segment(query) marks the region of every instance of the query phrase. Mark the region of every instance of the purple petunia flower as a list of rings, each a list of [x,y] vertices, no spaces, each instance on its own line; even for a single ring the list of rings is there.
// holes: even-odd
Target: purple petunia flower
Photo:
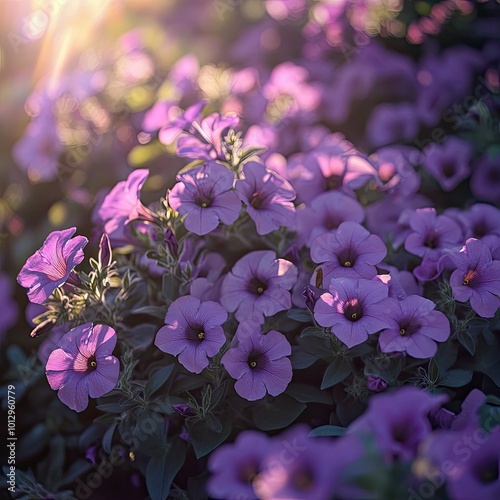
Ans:
[[[458,224],[452,219],[444,215],[437,215],[435,208],[424,208],[418,209],[410,216],[409,224],[412,231],[407,236],[405,242],[405,249],[412,254],[422,257],[430,257],[434,259],[439,258],[443,249],[455,246],[462,240],[462,233]]]
[[[249,500],[257,500],[252,483],[260,471],[262,463],[270,448],[271,440],[266,434],[251,430],[241,432],[233,444],[224,444],[213,452],[209,457],[208,467],[212,475],[207,484],[207,490],[210,496],[217,498],[239,498]]]
[[[471,307],[479,316],[487,318],[493,317],[500,306],[500,261],[492,259],[491,253],[487,245],[480,240],[469,238],[463,248],[457,252],[448,252],[447,256],[452,262],[455,269],[450,278],[453,295],[456,300],[463,302],[470,300]]]
[[[64,335],[59,343],[59,347],[50,354],[46,367],[46,375],[51,388],[58,391],[58,396],[61,401],[70,408],[78,412],[83,411],[88,405],[88,397],[97,398],[109,392],[116,386],[119,375],[119,361],[112,353],[117,341],[115,330],[106,325],[88,323],[74,328]]]
[[[50,233],[44,242],[42,248],[38,250],[28,259],[18,275],[17,280],[20,285],[29,289],[27,294],[30,301],[37,304],[43,304],[49,297],[55,289],[67,282],[75,267],[83,261],[84,257],[83,249],[88,242],[87,238],[80,236],[72,237],[76,231],[75,227]]]
[[[356,436],[345,436],[336,440],[317,437],[309,437],[309,428],[303,424],[299,424],[286,431],[273,441],[272,446],[262,464],[262,470],[255,479],[253,485],[258,498],[265,500],[285,499],[302,500],[329,500],[336,497],[341,498],[367,498],[366,493],[356,486],[347,483],[345,476],[346,469],[362,458],[364,452],[361,442]]]
[[[466,236],[481,239],[487,236],[500,236],[500,209],[488,204],[478,203],[472,205],[469,210],[458,215],[459,220],[462,222]]]
[[[264,335],[261,332],[260,325],[253,321],[245,321],[238,326],[232,346],[224,355],[221,361],[231,377],[236,379],[235,390],[240,396],[250,401],[254,401],[263,398],[267,392],[272,396],[276,396],[284,392],[292,378],[292,368],[290,360],[286,356],[291,355],[291,346],[284,335],[276,331],[270,331]]]
[[[206,104],[206,100],[201,100],[188,108],[178,116],[174,118],[170,118],[167,113],[167,110],[162,103],[157,103],[145,116],[145,122],[144,126],[150,125],[149,121],[157,122],[160,120],[153,118],[159,113],[164,112],[168,122],[163,121],[160,126],[159,137],[160,142],[167,145],[171,143],[183,132],[187,130],[191,127],[192,122],[200,118],[202,109]],[[152,131],[151,127],[146,129],[146,131]]]
[[[222,326],[227,318],[227,312],[218,303],[210,301],[202,302],[193,296],[183,296],[174,301],[170,306],[165,317],[165,325],[158,331],[155,341],[155,345],[164,352],[177,356],[180,363],[190,372],[199,373],[208,366],[209,362],[208,358],[216,355],[224,344],[226,340]]]
[[[236,115],[228,115],[222,116],[218,113],[213,113],[202,120],[200,124],[194,121],[186,131],[190,133],[182,134],[177,141],[177,155],[181,157],[186,157],[194,159],[203,159],[209,161],[218,159],[224,161],[226,160],[225,154],[222,148],[222,143],[225,136],[230,128],[234,128],[238,125],[239,119]]]
[[[368,410],[348,427],[348,434],[354,434],[359,436],[368,435],[374,435],[379,450],[386,461],[391,462],[396,459],[410,459],[414,457],[420,444],[431,432],[432,428],[428,417],[431,412],[436,410],[447,400],[446,396],[434,396],[427,392],[418,389],[412,386],[407,386],[393,392],[376,395],[370,399]]]
[[[367,378],[367,386],[370,391],[377,392],[381,392],[388,388],[388,384],[386,381],[379,377],[373,375],[369,375]]]
[[[224,224],[233,224],[238,217],[241,209],[241,202],[233,190],[234,174],[225,167],[215,162],[209,162],[198,167],[193,168],[184,173],[177,176],[178,182],[168,194],[168,200],[171,207],[182,215],[186,215],[184,222],[187,229],[197,235],[202,236],[214,230],[221,220]]]
[[[150,172],[144,168],[131,172],[126,181],[119,182],[106,196],[98,209],[97,214],[105,232],[109,237],[113,244],[121,244],[127,240],[126,233],[126,226],[131,222],[135,220],[140,220],[153,221],[153,215],[151,211],[140,202],[140,192]]]
[[[254,221],[258,234],[264,235],[283,226],[289,227],[293,225],[295,220],[295,208],[293,202],[295,198],[295,193],[291,185],[286,181],[260,163],[254,162],[249,162],[244,165],[243,170],[244,179],[236,181],[236,193],[246,206],[247,212]]]
[[[342,222],[351,221],[361,223],[364,218],[364,211],[362,206],[356,199],[341,192],[335,191],[330,191],[320,195],[312,202],[310,207],[297,211],[297,220],[300,239],[305,241],[309,247],[313,240],[321,234],[338,228]]]
[[[385,300],[388,296],[388,286],[376,280],[346,278],[332,279],[329,288],[330,292],[322,294],[315,306],[314,317],[321,326],[331,327],[332,333],[350,348],[367,340],[369,335],[387,327],[386,309]]]
[[[401,300],[391,298],[387,299],[387,319],[389,326],[380,333],[379,340],[380,347],[382,352],[406,352],[416,358],[430,358],[436,354],[437,348],[435,341],[443,342],[447,340],[450,334],[450,324],[443,312],[435,311],[435,303],[418,295],[411,295]]]
[[[312,284],[316,283],[318,270],[321,270],[323,278],[322,285],[325,289],[330,282],[331,278],[347,277],[372,279],[377,275],[376,265],[380,263],[387,254],[386,246],[378,236],[370,234],[365,228],[356,222],[346,221],[341,224],[337,230],[330,233],[325,233],[317,237],[311,245],[311,259],[316,263],[321,264],[314,273],[311,282]]]
[[[454,137],[449,137],[442,145],[434,144],[429,145],[424,151],[423,165],[438,181],[441,187],[445,191],[451,191],[470,174],[470,160],[473,152],[473,148],[469,143]]]
[[[251,319],[261,324],[264,322],[264,317],[271,316],[280,311],[291,309],[291,296],[289,291],[295,283],[298,275],[297,268],[289,261],[282,259],[277,259],[274,251],[260,250],[249,253],[236,262],[232,269],[226,276],[222,284],[221,293],[221,302],[228,312],[234,312],[237,320],[242,321]]]
[[[500,203],[500,158],[497,153],[490,150],[485,153],[478,161],[474,167],[470,185],[474,196],[479,199],[489,201],[496,204]]]

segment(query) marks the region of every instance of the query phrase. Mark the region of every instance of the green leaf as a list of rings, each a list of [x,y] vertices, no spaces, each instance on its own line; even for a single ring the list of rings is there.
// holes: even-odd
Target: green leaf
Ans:
[[[333,400],[331,395],[311,385],[295,383],[290,383],[286,390],[286,394],[290,395],[300,403],[320,403],[329,405],[333,405]]]
[[[434,355],[434,360],[437,364],[441,372],[445,373],[444,372],[454,365],[456,361],[458,354],[458,346],[450,340],[439,344],[438,350],[435,356]]]
[[[213,414],[210,413],[206,415],[204,420],[208,428],[212,431],[216,433],[221,433],[222,431],[222,425],[220,422]]]
[[[20,461],[25,461],[41,452],[47,445],[50,437],[46,425],[43,423],[38,423],[23,436],[20,439],[17,451],[17,459]]]
[[[221,432],[215,432],[209,428],[207,424],[204,421],[200,421],[188,426],[188,430],[190,438],[195,454],[198,459],[208,454],[216,448],[226,440],[231,432],[232,426],[228,418],[223,418],[221,422],[222,428]]]
[[[252,157],[261,153],[267,150],[267,148],[263,147],[251,147],[241,152],[239,156],[239,164],[241,164]]]
[[[321,389],[325,389],[333,386],[343,381],[351,372],[351,368],[348,360],[343,357],[336,357],[326,370],[321,384]]]
[[[491,346],[483,343],[478,345],[476,354],[474,357],[474,369],[483,373],[490,377],[496,385],[500,387],[500,365],[499,361],[500,357],[500,351],[498,342]]]
[[[306,405],[297,401],[286,394],[282,394],[274,399],[272,402],[267,402],[261,405],[252,406],[252,419],[258,429],[265,431],[277,430],[286,427],[295,421],[302,412],[306,409]]]
[[[50,489],[56,490],[62,477],[62,473],[66,455],[64,438],[58,434],[53,437],[50,443],[50,452],[47,458],[47,463],[50,465],[45,479],[45,483]]]
[[[430,359],[429,363],[428,364],[428,375],[430,379],[432,382],[436,382],[438,380],[440,372],[439,367],[435,361],[433,360],[435,359]]]
[[[178,437],[175,437],[171,445],[165,453],[159,456],[154,456],[149,460],[146,471],[146,484],[151,500],[164,500],[168,497],[173,480],[184,463],[186,452],[186,443]]]
[[[324,334],[324,330],[320,328],[312,326],[306,328],[301,332],[300,337],[303,338],[309,336],[318,336],[322,337]]]
[[[292,346],[292,353],[290,357],[290,360],[292,364],[293,369],[304,369],[309,367],[313,365],[320,357],[315,354],[306,352],[302,350],[300,346]]]
[[[288,318],[292,319],[298,322],[304,323],[308,323],[312,321],[312,319],[311,315],[308,310],[298,309],[290,309],[287,314]]]
[[[176,277],[172,274],[164,274],[162,280],[162,295],[170,301],[174,301],[179,295],[179,283]]]
[[[136,314],[134,315],[140,314],[147,315],[159,318],[163,320],[165,317],[166,312],[165,308],[161,307],[151,306],[143,306],[131,311],[131,314]]]
[[[175,368],[175,364],[171,364],[164,367],[162,367],[154,371],[150,376],[148,381],[145,386],[144,393],[146,400],[149,400],[152,395],[159,389],[163,386],[170,376]]]
[[[476,345],[476,339],[467,331],[460,330],[457,335],[457,338],[459,341],[471,355],[475,355]]]
[[[441,377],[439,381],[440,384],[447,387],[461,387],[469,383],[472,379],[473,372],[468,370],[460,369],[453,369],[444,373]]]
[[[342,436],[346,433],[347,429],[343,427],[332,425],[326,425],[315,428],[309,434],[310,437],[333,437]]]
[[[110,453],[114,433],[117,427],[117,423],[115,422],[107,429],[102,439],[102,446],[104,451],[108,454]]]

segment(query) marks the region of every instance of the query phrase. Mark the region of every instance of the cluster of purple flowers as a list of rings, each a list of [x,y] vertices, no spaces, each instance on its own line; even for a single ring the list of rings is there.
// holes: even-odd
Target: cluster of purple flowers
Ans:
[[[95,419],[80,441],[93,462],[107,459],[116,444],[144,478],[136,483],[154,499],[165,500],[173,483],[175,498],[196,498],[203,486],[212,498],[298,499],[430,497],[428,490],[450,500],[500,497],[498,430],[500,330],[500,168],[498,146],[500,59],[496,45],[474,41],[474,48],[451,43],[441,50],[426,44],[417,59],[413,48],[398,52],[372,35],[402,37],[416,45],[446,29],[448,19],[473,22],[465,1],[448,0],[409,7],[401,1],[269,0],[261,6],[229,6],[213,0],[182,1],[164,21],[176,39],[191,43],[203,15],[213,23],[202,38],[204,50],[169,61],[139,29],[124,35],[110,48],[59,82],[39,86],[25,105],[33,119],[11,153],[32,184],[60,179],[74,206],[92,210],[93,235],[87,239],[57,225],[20,269],[16,281],[27,290],[32,337],[45,336],[34,359],[43,365],[49,388],[39,396]],[[1,336],[18,320],[11,287],[0,272]],[[215,17],[238,19],[236,41],[214,35]],[[61,162],[78,149],[78,141],[92,144],[81,168],[65,169]],[[93,135],[111,138],[109,178],[84,163],[103,165],[103,148]],[[204,60],[215,49],[226,57],[218,66]],[[203,466],[211,473],[186,480]],[[490,7],[478,6],[479,20]]]

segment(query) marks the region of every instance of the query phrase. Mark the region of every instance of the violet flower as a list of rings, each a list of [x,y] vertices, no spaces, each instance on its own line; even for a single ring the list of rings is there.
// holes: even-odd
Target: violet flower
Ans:
[[[470,300],[471,308],[480,316],[486,318],[493,317],[500,306],[500,261],[492,259],[491,253],[487,245],[480,240],[469,238],[464,246],[460,251],[448,252],[447,257],[452,261],[455,268],[450,278],[450,282],[454,298],[462,303]]]
[[[436,354],[437,348],[436,341],[443,342],[447,340],[450,334],[450,324],[443,312],[435,311],[435,303],[418,295],[411,295],[401,300],[389,298],[386,303],[388,307],[386,311],[388,324],[389,326],[380,333],[379,344],[382,352],[405,352],[416,358],[431,358]]]
[[[271,440],[265,433],[249,430],[245,430],[238,435],[234,443],[222,445],[209,456],[208,468],[212,474],[207,484],[207,491],[213,498],[240,498],[248,500],[257,500],[252,484],[261,469],[262,463],[270,448]]]
[[[356,199],[341,192],[335,191],[330,191],[320,195],[311,203],[310,207],[297,211],[297,221],[300,241],[304,241],[309,247],[316,237],[324,233],[338,228],[342,222],[351,221],[361,223],[364,218],[364,211],[362,206]]]
[[[472,156],[473,148],[469,143],[454,137],[450,137],[442,145],[436,144],[429,145],[424,151],[423,164],[426,170],[432,174],[437,180],[444,191],[451,191],[462,181],[470,175],[470,160]]]
[[[197,298],[190,296],[183,296],[174,301],[170,306],[165,317],[165,325],[158,331],[155,341],[155,345],[164,352],[177,356],[180,363],[188,370],[193,373],[199,373],[209,365],[209,358],[216,355],[224,344],[226,340],[222,326],[227,318],[227,313],[218,303],[209,301],[201,303]]]
[[[231,224],[235,222],[239,215],[241,208],[241,203],[233,189],[234,174],[222,165],[214,162],[209,162],[200,166],[191,169],[177,176],[178,182],[168,194],[168,200],[171,207],[182,215],[186,215],[184,222],[187,229],[197,235],[202,236],[216,229],[220,221],[225,224]]]
[[[265,335],[261,333],[260,325],[253,321],[245,321],[238,326],[232,345],[224,355],[221,360],[229,375],[236,380],[234,388],[241,397],[251,401],[261,399],[268,393],[273,396],[283,393],[292,379],[292,368],[290,360],[286,356],[291,355],[291,346],[284,335],[276,331],[269,331]]]
[[[66,405],[79,413],[88,407],[88,397],[97,398],[111,391],[117,385],[119,374],[119,361],[112,353],[115,347],[117,338],[114,330],[106,325],[88,323],[74,328],[64,335],[60,341],[59,347],[50,354],[46,367],[46,375],[51,388],[58,391],[58,397]]]
[[[275,252],[267,250],[260,250],[251,252],[242,257],[233,267],[223,280],[221,291],[221,303],[228,312],[234,312],[237,320],[241,321],[252,319],[262,324],[265,317],[271,316],[280,311],[291,309],[291,296],[289,291],[295,283],[298,275],[297,268],[289,261],[282,259],[277,259]]]
[[[335,440],[317,437],[309,437],[309,428],[302,423],[287,430],[275,439],[262,464],[262,470],[253,483],[254,489],[259,499],[266,500],[283,499],[306,500],[329,500],[335,497],[342,498],[366,498],[366,492],[361,492],[359,488],[347,484],[344,472],[347,467],[352,467],[354,463],[362,458],[364,451],[360,440],[355,436],[346,436]]]
[[[203,159],[208,161],[219,160],[226,161],[225,153],[222,149],[222,142],[230,128],[234,128],[238,125],[239,119],[236,115],[230,115],[222,116],[218,113],[213,113],[202,120],[200,124],[193,121],[189,129],[189,134],[182,134],[177,141],[177,155],[181,157],[186,157],[194,159]]]
[[[388,287],[384,284],[377,280],[345,278],[332,278],[329,288],[329,292],[322,294],[315,306],[314,317],[321,326],[331,327],[332,333],[350,348],[367,340],[369,335],[388,327],[386,312],[386,300],[388,296]]]
[[[246,206],[246,211],[254,221],[259,235],[265,235],[282,226],[291,227],[295,221],[295,208],[293,202],[295,198],[295,193],[291,185],[286,181],[260,163],[254,162],[247,162],[243,168],[243,179],[236,181],[236,194]]]
[[[452,219],[444,215],[437,215],[435,208],[417,209],[411,216],[409,222],[411,231],[406,238],[405,243],[405,249],[412,254],[422,257],[427,256],[435,259],[440,257],[443,249],[452,247],[456,245],[461,241],[462,233],[458,224]]]
[[[341,223],[338,229],[330,233],[325,233],[319,236],[311,244],[311,259],[316,263],[320,264],[310,280],[312,284],[316,283],[318,270],[321,270],[323,288],[327,288],[331,278],[347,277],[372,279],[377,275],[376,265],[380,263],[387,254],[386,246],[378,236],[371,234],[361,225],[351,220]]]
[[[141,220],[150,221],[154,220],[152,212],[140,202],[140,192],[150,172],[145,169],[139,169],[130,173],[127,180],[119,182],[106,196],[98,209],[97,214],[103,226],[104,230],[109,237],[112,244],[122,244],[127,241],[126,230],[126,226],[134,220]]]
[[[500,203],[500,156],[492,151],[488,151],[474,164],[472,177],[470,183],[471,189],[475,197],[479,199],[491,202],[496,204]]]
[[[87,238],[80,236],[72,237],[76,231],[75,227],[64,230],[54,231],[48,235],[40,249],[26,261],[17,278],[19,284],[28,289],[27,294],[30,301],[37,304],[43,304],[55,290],[69,280],[74,268],[83,261],[84,257],[83,249],[88,242]]]
[[[353,422],[348,429],[348,434],[374,436],[379,450],[386,461],[391,462],[396,459],[408,460],[414,457],[420,444],[432,431],[431,424],[428,417],[431,412],[438,409],[446,400],[446,396],[435,396],[411,386],[406,386],[395,391],[373,396],[370,400],[368,408],[365,413]]]

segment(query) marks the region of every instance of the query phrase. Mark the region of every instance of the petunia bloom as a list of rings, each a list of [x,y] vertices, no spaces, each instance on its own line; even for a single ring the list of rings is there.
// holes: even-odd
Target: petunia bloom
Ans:
[[[18,275],[17,280],[20,285],[28,289],[28,297],[31,302],[38,304],[43,304],[55,290],[69,280],[74,268],[83,261],[84,257],[83,249],[88,242],[87,238],[80,236],[72,237],[76,231],[75,227],[64,230],[56,231],[49,234],[43,244],[42,248],[38,250],[28,259]]]
[[[462,238],[462,234],[460,226],[452,219],[444,215],[437,215],[435,208],[424,208],[422,209],[417,209],[411,216],[409,220],[411,231],[406,238],[405,243],[405,249],[412,254],[422,257],[429,257],[435,259],[440,257],[443,249],[452,247],[458,244]]]
[[[221,445],[209,457],[208,468],[212,474],[207,484],[207,491],[213,498],[244,498],[248,500],[257,500],[251,483],[260,472],[262,462],[270,449],[271,439],[264,433],[248,430],[240,433],[234,443]]]
[[[284,392],[292,378],[292,368],[290,360],[286,356],[291,355],[291,346],[284,335],[276,331],[270,331],[264,335],[258,323],[250,320],[240,324],[233,339],[234,344],[224,355],[221,361],[231,377],[236,379],[235,390],[240,396],[250,401],[254,401],[263,398],[267,392],[272,396],[276,396]]]
[[[97,214],[105,232],[109,237],[113,244],[120,244],[127,240],[125,232],[128,224],[135,220],[144,220],[149,221],[153,220],[153,215],[151,211],[140,202],[140,192],[150,172],[145,169],[139,169],[134,171],[128,176],[127,180],[119,182],[106,196],[98,209]]]
[[[470,175],[470,160],[472,156],[473,149],[470,143],[454,137],[450,137],[442,145],[436,144],[431,144],[424,150],[423,165],[438,181],[441,187],[445,191],[452,191],[462,181]]]
[[[49,356],[46,367],[46,375],[51,388],[58,391],[58,396],[61,401],[70,408],[78,412],[83,411],[88,405],[88,397],[97,398],[111,391],[117,385],[119,374],[119,360],[112,354],[117,340],[115,331],[110,327],[106,325],[88,323],[75,327],[62,337],[57,348]]]
[[[310,206],[297,212],[297,222],[300,238],[306,242],[307,246],[311,245],[315,238],[321,234],[337,229],[343,221],[352,221],[360,223],[364,220],[364,211],[362,205],[354,198],[338,191],[331,191],[321,194],[312,202]]]
[[[385,300],[388,296],[388,287],[384,284],[377,280],[345,278],[332,278],[328,293],[323,293],[315,305],[314,317],[321,326],[331,327],[332,333],[350,348],[367,340],[369,335],[387,327]]]
[[[289,227],[295,223],[295,208],[293,202],[295,198],[295,193],[291,185],[286,181],[260,163],[254,162],[247,162],[243,168],[244,178],[236,181],[236,193],[246,206],[246,211],[255,222],[258,235],[264,235],[283,226]]]
[[[493,317],[500,306],[500,261],[492,259],[491,252],[487,245],[480,240],[469,238],[464,247],[459,251],[446,253],[455,268],[450,278],[450,282],[454,298],[462,303],[469,300],[472,308],[479,316],[487,318]]]
[[[228,312],[235,312],[236,319],[240,322],[251,318],[262,325],[265,316],[271,316],[280,311],[290,309],[292,304],[290,290],[296,282],[298,274],[297,268],[289,261],[282,259],[277,259],[274,251],[262,250],[249,253],[236,262],[232,269],[225,277],[221,289],[221,302]]]
[[[158,331],[155,341],[155,345],[164,352],[177,356],[180,363],[190,372],[199,373],[209,365],[209,358],[216,355],[224,344],[226,340],[222,326],[227,318],[227,313],[221,305],[213,301],[202,302],[193,296],[183,296],[174,301],[170,306],[165,317],[165,325]]]
[[[234,174],[224,166],[214,162],[210,162],[191,169],[184,173],[177,176],[178,182],[168,194],[168,200],[171,207],[182,215],[186,215],[184,222],[186,229],[197,235],[202,236],[216,229],[220,221],[225,224],[231,224],[235,222],[239,215],[241,208],[241,202],[233,190]]]
[[[370,400],[367,411],[350,425],[348,429],[348,434],[354,434],[359,436],[368,435],[374,435],[377,446],[383,457],[388,463],[396,459],[410,459],[414,457],[420,444],[432,431],[429,415],[432,411],[436,411],[446,400],[446,396],[434,396],[427,392],[408,385],[396,391],[373,396]]]
[[[386,313],[389,326],[380,333],[379,342],[382,352],[406,352],[416,358],[431,358],[436,354],[437,348],[436,341],[443,342],[447,340],[450,334],[450,324],[443,312],[435,311],[435,303],[418,295],[411,295],[401,300],[390,298],[386,301],[387,308]]]
[[[253,483],[254,489],[259,499],[266,500],[283,499],[306,500],[329,500],[336,497],[341,498],[367,498],[367,493],[357,486],[348,483],[345,475],[346,469],[362,458],[363,454],[363,446],[357,436],[345,436],[336,440],[318,437],[309,437],[309,428],[304,424],[299,424],[289,429],[272,442],[272,446],[262,464],[262,471],[258,474]]]
[[[323,287],[327,288],[331,278],[347,277],[372,279],[377,275],[376,265],[380,263],[387,253],[387,249],[380,237],[371,234],[357,222],[347,221],[341,224],[337,230],[330,233],[325,233],[317,237],[311,245],[311,259],[316,263],[321,264],[313,275],[311,283],[315,284],[319,268],[323,277]]]

